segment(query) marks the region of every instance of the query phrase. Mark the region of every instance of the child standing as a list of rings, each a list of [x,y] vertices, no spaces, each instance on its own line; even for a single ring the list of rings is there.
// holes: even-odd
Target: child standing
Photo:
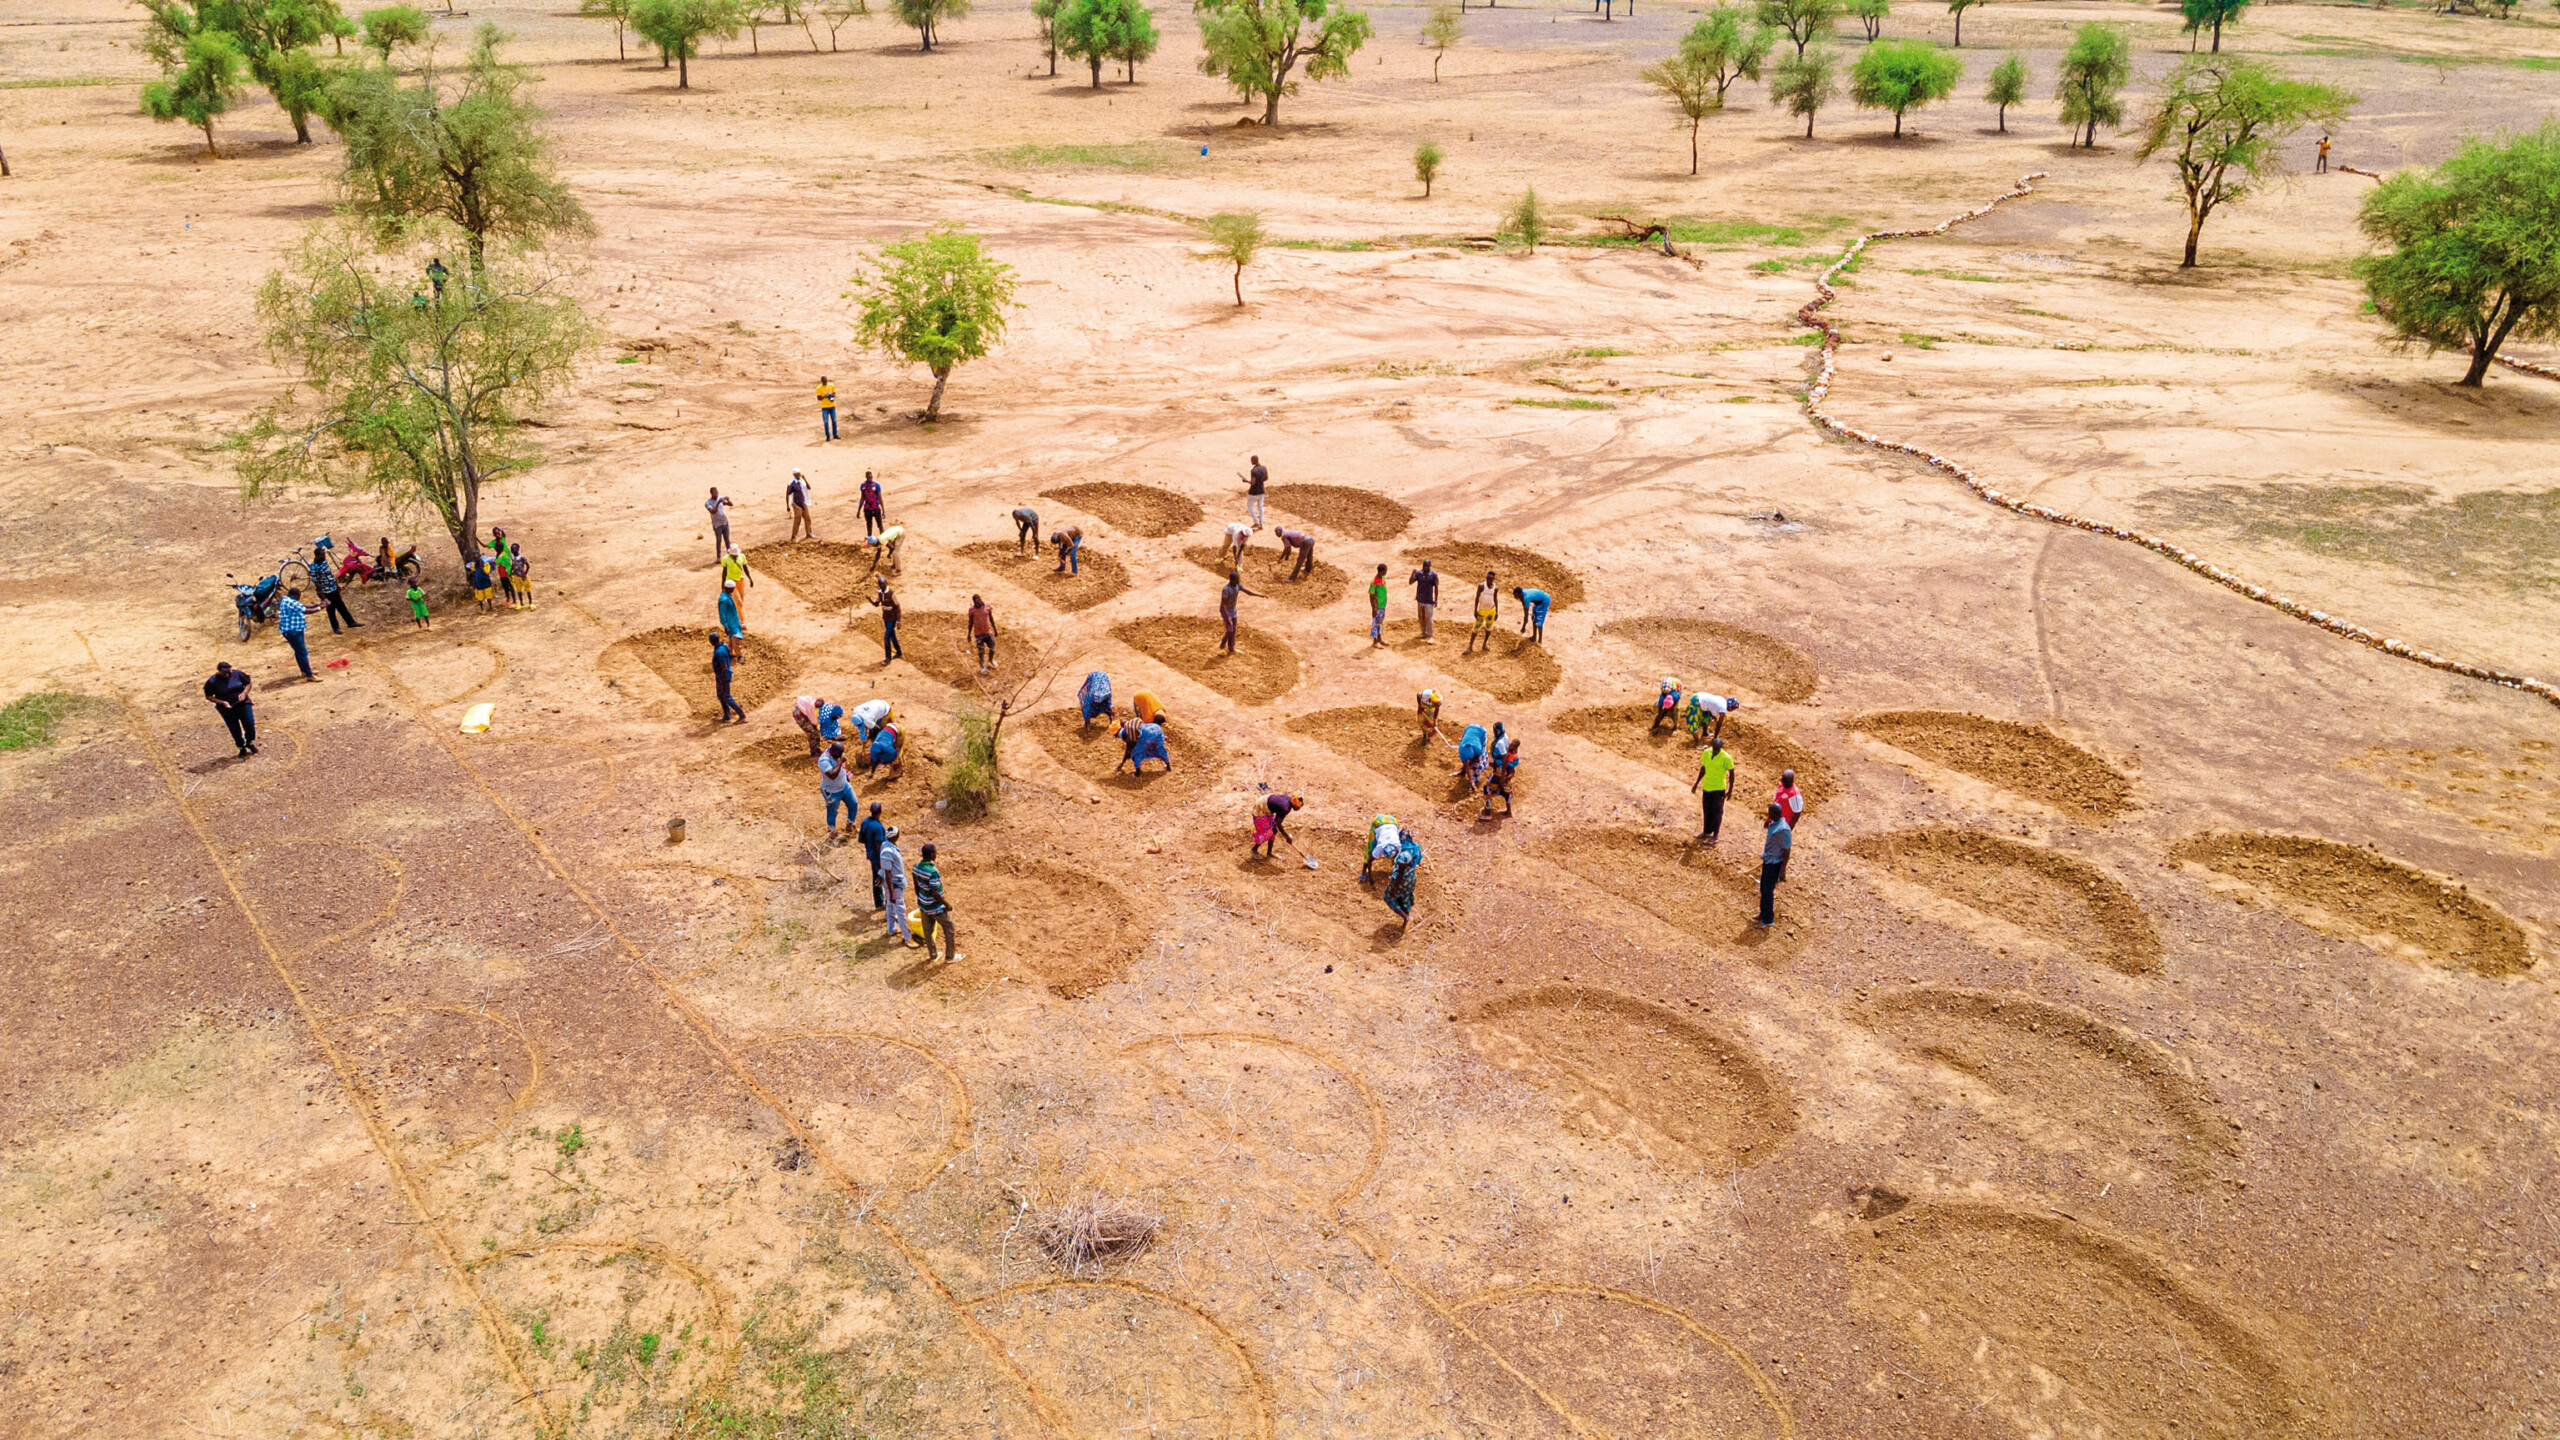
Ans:
[[[404,595],[411,607],[413,618],[413,628],[431,628],[426,593],[418,582],[413,578]]]
[[[524,610],[536,609],[529,579],[529,564],[521,544],[515,545],[511,566],[512,585],[516,601]]]

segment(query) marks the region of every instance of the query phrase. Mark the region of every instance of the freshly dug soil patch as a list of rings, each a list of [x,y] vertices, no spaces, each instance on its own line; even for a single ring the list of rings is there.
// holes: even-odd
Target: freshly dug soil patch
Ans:
[[[1427,558],[1443,576],[1441,616],[1454,618],[1461,632],[1469,619],[1474,589],[1488,569],[1495,571],[1506,607],[1513,605],[1508,592],[1515,586],[1547,590],[1553,609],[1565,609],[1581,603],[1585,595],[1580,577],[1561,563],[1529,550],[1502,544],[1448,543],[1412,549],[1406,553],[1416,563]],[[1391,580],[1402,581],[1391,571]]]
[[[1249,625],[1240,625],[1236,652],[1221,653],[1222,623],[1211,617],[1159,616],[1122,623],[1111,630],[1114,637],[1202,684],[1245,705],[1264,705],[1286,694],[1299,682],[1299,660],[1292,649],[1276,636]]]
[[[1306,483],[1273,484],[1266,489],[1269,506],[1353,540],[1372,542],[1390,540],[1403,533],[1413,520],[1413,512],[1406,505],[1377,493],[1352,487]]]
[[[2237,1156],[2234,1127],[2220,1116],[2206,1091],[2167,1049],[2089,1015],[2022,995],[1926,988],[1901,990],[1861,1009],[1862,1023],[1986,1085],[2018,1109],[2019,1129],[2053,1149],[2078,1150],[2095,1141],[2192,1185],[2209,1178],[2217,1162]]]
[[[1440,743],[1423,740],[1415,713],[1394,706],[1374,705],[1319,711],[1288,720],[1288,730],[1314,739],[1345,758],[1361,763],[1437,805],[1480,805],[1480,799],[1469,795],[1464,778],[1451,773],[1458,769],[1455,746],[1464,728],[1445,719],[1439,723]],[[1526,762],[1514,781],[1515,793],[1526,797],[1528,769]]]
[[[1189,497],[1154,487],[1114,482],[1094,482],[1042,491],[1040,496],[1096,516],[1129,533],[1148,538],[1161,538],[1179,533],[1200,522],[1204,513],[1199,503]],[[1044,528],[1054,528],[1054,523],[1044,520]]]
[[[1851,1224],[1846,1258],[1860,1308],[1894,1318],[1948,1379],[1990,1390],[2024,1430],[2051,1433],[2077,1427],[2145,1440],[2200,1436],[2292,1436],[2325,1430],[2291,1395],[2291,1367],[2274,1341],[2181,1278],[2168,1261],[2055,1213],[2032,1214],[1987,1206],[1917,1203],[1875,1221]]]
[[[1290,833],[1298,845],[1282,842],[1271,860],[1251,855],[1251,805],[1243,803],[1202,841],[1207,866],[1231,904],[1273,920],[1311,945],[1332,942],[1331,926],[1368,938],[1372,951],[1390,950],[1405,932],[1401,921],[1381,898],[1390,867],[1382,860],[1366,882],[1359,875],[1365,856],[1366,830],[1307,825],[1303,815],[1293,818]],[[1441,883],[1448,872],[1444,858],[1434,852],[1433,835],[1421,837],[1426,854],[1416,885],[1415,923],[1453,919],[1464,912],[1464,894]],[[1314,794],[1313,803],[1339,812],[1340,798]],[[1309,872],[1301,862],[1302,857],[1316,858],[1320,868]]]
[[[1003,949],[1034,968],[1042,984],[1061,997],[1080,998],[1119,978],[1135,961],[1147,933],[1136,906],[1118,886],[1089,873],[1042,858],[945,857],[946,888],[964,956],[973,950],[973,935],[995,937]],[[908,851],[911,865],[921,850]]]
[[[855,768],[851,776],[856,795],[866,804],[873,799],[897,799],[911,812],[940,797],[943,764],[926,753],[942,754],[940,739],[920,736],[911,728],[907,729],[904,762],[894,771],[866,772]],[[823,823],[824,801],[820,798],[816,762],[807,752],[805,737],[796,728],[754,742],[735,751],[736,758],[779,778],[786,778],[805,786],[810,813],[817,823]],[[846,758],[855,759],[850,743]]]
[[[2121,883],[2093,865],[2040,847],[1977,831],[1931,827],[1856,838],[1847,847],[1852,853],[1882,865],[1903,878],[1979,911],[2064,943],[2089,958],[2127,975],[2155,973],[2160,967],[2161,943],[2140,907]]]
[[[1309,610],[1332,604],[1342,597],[1347,581],[1344,571],[1319,559],[1304,578],[1293,581],[1287,578],[1296,558],[1292,554],[1287,565],[1282,564],[1283,552],[1275,547],[1250,546],[1239,570],[1245,584],[1277,601]],[[1181,551],[1184,558],[1222,578],[1229,572],[1220,546],[1190,546]]]
[[[1768,1158],[1776,1143],[1797,1128],[1789,1091],[1748,1050],[1662,1007],[1614,992],[1573,985],[1552,985],[1484,1005],[1469,1018],[1468,1040],[1479,1055],[1522,1076],[1660,1160],[1687,1164],[1719,1176]]]
[[[1650,617],[1606,622],[1598,633],[1626,641],[1663,660],[1688,687],[1695,688],[1702,678],[1731,683],[1753,695],[1777,703],[1797,703],[1812,696],[1819,678],[1812,660],[1792,645],[1767,635],[1714,620],[1685,617]]]
[[[1760,809],[1786,769],[1795,769],[1807,816],[1816,812],[1835,791],[1832,771],[1818,753],[1760,724],[1737,716],[1727,716],[1722,731],[1725,747],[1737,760],[1732,793],[1728,800],[1728,827],[1737,821],[1735,806],[1748,799],[1750,807],[1737,818],[1749,822],[1749,833],[1758,834]],[[1652,765],[1686,783],[1696,777],[1700,746],[1691,743],[1671,725],[1652,732],[1653,713],[1648,705],[1592,707],[1567,712],[1551,722],[1557,732],[1584,738],[1625,757]]]
[[[1076,708],[1047,711],[1030,719],[1022,728],[1053,760],[1105,790],[1150,807],[1180,803],[1209,789],[1223,772],[1230,757],[1199,726],[1166,720],[1167,742],[1175,767],[1168,772],[1149,761],[1144,775],[1134,775],[1127,767],[1114,771],[1124,752],[1110,722],[1099,720],[1086,728]]]
[[[745,552],[751,567],[760,577],[779,582],[812,608],[831,611],[867,600],[875,591],[874,578],[881,572],[875,565],[876,552],[867,546],[836,541],[803,540],[795,542],[774,542],[754,547]]]
[[[1496,629],[1490,650],[1482,645],[1465,654],[1466,628],[1440,625],[1433,644],[1421,642],[1417,620],[1392,621],[1384,632],[1393,650],[1421,660],[1504,703],[1518,704],[1538,700],[1553,692],[1561,680],[1561,669],[1543,646],[1509,629]]]
[[[1794,917],[1789,886],[1800,882],[1782,882],[1777,898],[1778,924],[1766,931],[1751,923],[1758,910],[1759,826],[1736,830],[1730,827],[1722,845],[1711,848],[1644,831],[1605,829],[1572,831],[1546,842],[1542,852],[1572,873],[1626,902],[1702,939],[1757,948],[1786,948],[1801,938],[1804,928]]]
[[[2041,727],[1957,712],[1907,711],[1874,713],[1850,720],[1850,726],[1924,759],[2083,818],[2103,822],[2129,809],[2133,802],[2133,783],[2099,758]]]
[[[2274,834],[2216,832],[2192,837],[2174,849],[2173,858],[2243,881],[2290,918],[2323,933],[2378,946],[2406,958],[2491,976],[2520,975],[2536,963],[2527,936],[2514,919],[2462,887],[2364,849],[2316,838]]]
[[[1068,574],[1055,572],[1054,552],[1021,554],[1011,542],[983,541],[961,546],[955,554],[1006,578],[1059,609],[1070,613],[1096,607],[1130,588],[1126,568],[1111,555],[1096,551],[1089,543],[1079,551],[1079,572]]]
[[[681,695],[695,718],[718,719],[721,713],[711,672],[710,628],[665,627],[623,638],[610,648],[633,656]],[[798,671],[783,649],[751,633],[732,639],[733,693],[740,704],[751,710],[775,696],[787,692]]]
[[[974,649],[969,640],[966,612],[905,610],[900,623],[901,657],[930,677],[954,687],[971,688],[979,677]],[[994,670],[986,678],[999,684],[1019,674],[1027,659],[1024,647],[1017,643],[1005,625],[1006,616],[999,610]],[[882,631],[878,612],[871,609],[855,628],[867,641],[866,659],[876,657]]]

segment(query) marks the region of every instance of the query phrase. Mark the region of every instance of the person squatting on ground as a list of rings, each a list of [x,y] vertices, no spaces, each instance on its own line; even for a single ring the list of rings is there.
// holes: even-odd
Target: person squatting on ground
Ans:
[[[1402,833],[1394,816],[1382,813],[1374,817],[1370,823],[1361,877],[1364,884],[1372,879],[1374,863],[1382,859],[1389,861],[1391,866],[1401,846]]]
[[[1725,805],[1736,767],[1733,757],[1723,749],[1720,738],[1710,738],[1707,747],[1699,756],[1699,773],[1690,788],[1702,796],[1702,827],[1698,838],[1712,845],[1718,843]]]
[[[1253,531],[1258,532],[1264,527],[1268,473],[1257,455],[1249,457],[1250,470],[1247,477],[1246,506]]]
[[[903,651],[897,632],[903,609],[884,577],[879,581],[876,595],[867,603],[881,610],[883,654],[883,665],[902,657]]]
[[[872,570],[895,572],[901,570],[900,553],[904,535],[904,525],[888,526],[877,535],[866,537],[866,544],[872,547]]]
[[[895,779],[902,769],[903,736],[894,722],[885,719],[871,730],[866,755],[866,771],[876,773],[884,769],[890,772],[888,779]]]
[[[711,662],[716,694],[720,707],[719,723],[728,723],[733,715],[737,722],[744,723],[747,718],[745,710],[736,700],[732,691],[734,672],[733,653],[723,632],[716,630],[710,632]]]
[[[1529,636],[1534,643],[1543,643],[1543,626],[1552,602],[1549,594],[1541,589],[1514,587],[1510,593],[1522,606],[1522,618],[1521,633]]]
[[[1016,508],[1009,513],[1017,532],[1017,556],[1026,555],[1040,544],[1040,521],[1036,510],[1025,506]]]
[[[1425,560],[1419,569],[1409,573],[1407,584],[1413,587],[1420,637],[1423,643],[1431,643],[1434,632],[1434,619],[1440,577],[1433,568],[1432,562]]]
[[[791,523],[790,542],[804,538],[815,540],[814,524],[810,506],[810,486],[803,472],[794,471],[786,489],[785,497]]]
[[[907,902],[908,872],[903,855],[897,844],[900,832],[896,826],[884,827],[876,864],[888,938],[910,948],[916,944],[910,928]]]
[[[1238,568],[1245,561],[1253,531],[1245,522],[1231,521],[1226,524],[1224,531],[1225,537],[1220,556],[1220,564],[1227,568]]]
[[[860,492],[860,503],[866,538],[885,526],[884,492],[871,471],[866,471]]]
[[[1759,885],[1760,909],[1753,923],[1766,928],[1774,924],[1774,896],[1777,885],[1784,880],[1792,845],[1792,827],[1779,804],[1773,803],[1767,807],[1765,836]]]
[[[830,743],[818,759],[821,793],[824,800],[828,839],[840,843],[852,837],[859,812],[859,803],[847,773],[842,743]],[[839,830],[836,816],[840,806],[844,813],[843,828]]]
[[[1241,582],[1240,571],[1231,570],[1221,594],[1219,611],[1223,626],[1223,634],[1219,650],[1224,653],[1235,653],[1237,646],[1238,618],[1238,598],[1239,594],[1265,598],[1261,592],[1253,592]]]
[[[994,668],[996,661],[996,644],[999,633],[991,606],[979,595],[973,594],[971,607],[968,613],[968,626],[978,670],[983,673]]]
[[[1284,527],[1274,532],[1281,545],[1281,560],[1286,563],[1294,551],[1297,561],[1285,579],[1294,582],[1310,576],[1314,564],[1315,540],[1311,533]]]
[[[881,910],[885,906],[881,851],[888,830],[881,818],[882,802],[873,801],[858,831],[858,839],[864,850],[871,874],[872,908]]]
[[[1096,670],[1088,674],[1078,692],[1081,723],[1088,727],[1098,718],[1110,718],[1113,713],[1113,698],[1110,678],[1105,671]]]
[[[951,909],[944,892],[943,878],[936,862],[937,847],[929,842],[923,847],[921,862],[912,868],[910,878],[922,924],[922,936],[928,964],[933,960],[935,931],[939,929],[943,937],[943,963],[954,963],[960,958],[956,951],[956,934],[952,924]]]
[[[222,720],[242,759],[258,753],[254,708],[250,695],[252,681],[250,675],[225,661],[218,662],[214,672],[203,684],[203,693]]]
[[[1388,602],[1387,566],[1380,562],[1368,587],[1368,597],[1371,614],[1371,636],[1372,648],[1384,648],[1383,631]]]
[[[822,439],[826,441],[838,440],[837,405],[837,388],[826,375],[820,375],[815,388],[815,395],[820,409],[822,426]]]
[[[704,507],[710,516],[716,563],[730,550],[730,525],[729,512],[732,502],[721,495],[716,487],[711,487]]]
[[[307,611],[301,602],[299,587],[288,587],[286,594],[279,603],[276,620],[277,631],[286,641],[293,652],[303,679],[315,682],[318,678],[311,668],[306,641],[307,625]]]
[[[1304,807],[1305,802],[1302,796],[1285,793],[1272,793],[1256,804],[1253,814],[1254,845],[1249,853],[1261,855],[1266,858],[1276,858],[1276,843],[1285,838],[1295,847],[1294,837],[1288,836],[1284,823],[1290,814]]]
[[[1498,623],[1499,590],[1494,571],[1488,570],[1474,593],[1474,618],[1464,653],[1472,653],[1480,639],[1486,651],[1490,653],[1492,636]]]
[[[1051,534],[1051,544],[1057,549],[1057,563],[1052,572],[1080,575],[1080,553],[1083,536],[1080,526],[1069,526]]]

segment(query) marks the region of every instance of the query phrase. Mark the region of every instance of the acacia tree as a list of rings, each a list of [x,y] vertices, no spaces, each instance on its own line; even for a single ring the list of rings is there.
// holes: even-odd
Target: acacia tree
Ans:
[[[2082,26],[2060,65],[2056,94],[2061,103],[2061,120],[2074,128],[2076,142],[2083,148],[2094,148],[2098,126],[2122,124],[2123,110],[2120,94],[2131,73],[2130,47],[2123,33],[2114,27],[2095,23]]]
[[[1202,73],[1225,78],[1248,104],[1257,97],[1264,101],[1263,125],[1277,125],[1280,99],[1299,89],[1291,74],[1303,63],[1307,80],[1319,82],[1347,77],[1349,60],[1372,36],[1370,17],[1338,0],[1194,0],[1204,53],[1200,62]]]
[[[395,243],[403,229],[428,218],[447,221],[464,234],[472,264],[479,265],[491,238],[534,243],[555,235],[590,235],[594,223],[556,172],[536,111],[520,94],[527,78],[520,68],[500,60],[497,47],[505,37],[494,25],[483,24],[452,90],[430,64],[414,86],[397,86],[384,71],[369,69],[370,81],[350,77],[331,98],[344,109],[343,122],[332,120],[347,145],[341,197],[348,212],[371,221],[385,241]]]
[[[2185,28],[2193,37],[2209,27],[2212,33],[2211,52],[2218,54],[2224,23],[2235,23],[2252,0],[2181,0],[2181,12]]]
[[[1154,22],[1152,11],[1131,0],[1126,0],[1130,14],[1126,23],[1121,27],[1110,55],[1125,64],[1127,83],[1135,84],[1135,65],[1152,58],[1161,44],[1161,35]]]
[[[1895,118],[1894,136],[1901,136],[1905,112],[1951,96],[1964,73],[1962,60],[1924,40],[1876,41],[1861,55],[1851,70],[1851,98],[1858,107],[1892,111]]]
[[[1463,34],[1462,9],[1446,4],[1437,4],[1431,10],[1422,30],[1423,42],[1433,48],[1433,82],[1438,84],[1440,64],[1447,49],[1459,42]]]
[[[1815,41],[1830,36],[1844,8],[1843,0],[1756,0],[1755,13],[1762,24],[1786,36],[1792,42],[1799,60]]]
[[[1040,37],[1046,54],[1050,78],[1056,78],[1059,43],[1056,25],[1066,6],[1066,0],[1033,0],[1032,13],[1039,27]]]
[[[1947,8],[1954,19],[1954,48],[1961,48],[1961,34],[1962,16],[1965,10],[1982,1],[1980,0],[1947,0]]]
[[[1805,119],[1807,139],[1812,137],[1815,115],[1837,94],[1837,63],[1828,46],[1814,46],[1792,57],[1782,57],[1771,72],[1770,93],[1772,102]]]
[[[2007,108],[2024,102],[2030,77],[2027,62],[2019,52],[2011,51],[2006,54],[1990,73],[1985,96],[1986,102],[1996,105],[1998,131],[2005,134],[2005,113]]]
[[[1241,290],[1241,271],[1255,259],[1267,238],[1258,212],[1227,212],[1211,215],[1199,223],[1210,247],[1199,254],[1201,258],[1232,264],[1236,303],[1240,308],[1245,302]]]
[[[949,376],[958,363],[985,356],[1002,339],[1014,290],[1011,268],[984,254],[979,238],[945,223],[917,237],[882,245],[879,258],[854,274],[852,295],[861,305],[856,330],[863,343],[876,345],[895,360],[926,365],[936,380],[922,421],[935,422]]]
[[[243,87],[244,62],[235,37],[218,30],[199,30],[155,55],[160,58],[167,78],[144,85],[140,98],[142,112],[159,121],[183,120],[200,129],[205,136],[208,156],[217,157],[213,120],[233,107]]]
[[[1442,149],[1436,142],[1425,140],[1418,145],[1414,153],[1413,162],[1416,177],[1425,187],[1425,199],[1430,198],[1433,185],[1445,158]]]
[[[491,257],[472,280],[448,285],[436,299],[416,298],[422,265],[461,238],[442,224],[422,226],[389,252],[368,252],[360,227],[326,222],[260,290],[258,305],[272,359],[299,375],[299,383],[227,439],[244,496],[254,498],[302,482],[379,496],[394,511],[426,510],[446,528],[466,565],[481,552],[477,527],[481,487],[540,460],[527,441],[524,420],[570,383],[576,360],[593,342],[595,327],[569,292],[570,275],[529,252],[508,250]]]
[[[2271,66],[2252,60],[2190,59],[2168,77],[2143,124],[2137,161],[2168,153],[2175,165],[2190,221],[2181,268],[2195,267],[2201,228],[2216,207],[2246,199],[2262,185],[2285,174],[2281,143],[2309,123],[2334,126],[2355,102],[2355,97],[2334,87],[2290,80]]]
[[[828,51],[834,54],[838,49],[838,36],[842,25],[852,18],[869,16],[868,0],[821,0],[815,11],[829,30]],[[1054,53],[1052,59],[1052,72],[1054,75]]]
[[[1738,79],[1759,79],[1766,58],[1775,41],[1776,32],[1733,6],[1719,4],[1705,13],[1679,43],[1681,53],[1698,61],[1714,76],[1717,109],[1721,109],[1728,90]]]
[[[1861,23],[1867,40],[1872,43],[1879,39],[1882,23],[1890,15],[1890,0],[1850,0],[1850,11]]]
[[[1723,98],[1716,71],[1704,59],[1684,48],[1642,72],[1642,77],[1664,95],[1686,120],[1691,142],[1693,177],[1699,173],[1699,132],[1704,118],[1722,108]]]
[[[921,51],[930,52],[942,23],[968,16],[972,7],[972,0],[891,0],[892,12],[900,23],[919,32]]]
[[[2433,171],[2404,170],[2366,194],[2358,220],[2367,237],[2391,250],[2357,262],[2373,307],[2404,346],[2471,351],[2463,386],[2480,387],[2500,346],[2513,337],[2534,340],[2560,336],[2560,120],[2494,144],[2472,137]]]
[[[1123,50],[1137,43],[1131,34],[1133,26],[1144,24],[1147,35],[1147,49],[1152,52],[1154,32],[1152,18],[1135,0],[1070,0],[1055,22],[1057,47],[1070,57],[1088,63],[1092,88],[1100,88],[1102,67],[1106,61],[1121,56]]]
[[[210,55],[220,44],[189,47],[195,36],[222,35],[239,63],[230,70],[243,71],[265,88],[293,122],[298,143],[310,143],[309,118],[319,106],[326,78],[307,50],[323,39],[347,34],[352,28],[333,0],[146,0],[145,50],[168,77],[161,83],[162,109],[146,95],[144,111],[162,119],[184,119],[207,130],[211,150],[209,117],[229,109],[239,87],[221,106],[206,108],[222,88],[213,82],[225,68]]]
[[[733,39],[744,23],[744,10],[737,0],[633,0],[630,25],[661,50],[662,60],[673,59],[679,71],[679,89],[689,88],[689,60],[698,56],[701,42],[706,38]]]
[[[633,0],[580,0],[577,13],[582,17],[609,19],[614,25],[616,32],[618,62],[628,60],[625,41],[626,29],[630,20]]]
[[[365,11],[360,18],[362,47],[374,52],[381,63],[387,66],[394,49],[423,43],[431,32],[431,21],[424,11],[408,5],[393,5]]]

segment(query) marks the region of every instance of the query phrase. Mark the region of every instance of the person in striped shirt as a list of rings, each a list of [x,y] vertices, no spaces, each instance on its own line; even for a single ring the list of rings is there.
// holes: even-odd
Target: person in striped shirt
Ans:
[[[298,587],[291,587],[279,604],[276,623],[278,633],[288,643],[294,654],[302,676],[306,681],[316,681],[317,677],[310,664],[306,639],[308,625],[306,609],[300,598],[301,593]]]

